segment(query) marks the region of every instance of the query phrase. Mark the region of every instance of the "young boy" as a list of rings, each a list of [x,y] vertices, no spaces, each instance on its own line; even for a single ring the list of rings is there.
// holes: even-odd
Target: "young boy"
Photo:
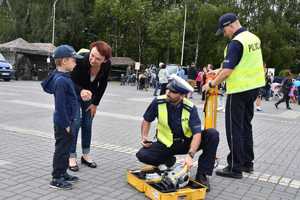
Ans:
[[[74,86],[72,81],[70,77],[70,73],[76,65],[75,58],[82,58],[76,54],[75,50],[71,46],[67,45],[61,45],[55,49],[53,57],[55,61],[56,66],[56,70],[53,71],[46,80],[41,83],[42,86],[45,92],[49,93],[54,95],[55,105],[55,109],[53,118],[54,124],[55,145],[55,149],[53,159],[53,165],[52,180],[50,183],[50,187],[60,189],[72,189],[72,184],[69,182],[74,182],[79,180],[78,177],[72,176],[67,173],[69,154],[69,149],[71,144],[72,138],[72,124],[78,111],[79,106],[77,102],[77,98]]]

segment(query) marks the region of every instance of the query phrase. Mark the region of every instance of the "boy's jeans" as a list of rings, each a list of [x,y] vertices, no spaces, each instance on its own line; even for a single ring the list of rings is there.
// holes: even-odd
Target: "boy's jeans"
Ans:
[[[91,105],[91,101],[84,101],[80,100],[79,103],[80,107],[78,110],[76,119],[74,121],[74,128],[72,144],[70,150],[70,158],[76,158],[76,150],[77,140],[80,127],[81,129],[81,137],[82,153],[87,155],[90,151],[91,137],[92,126],[92,122],[93,118],[92,119],[90,111],[86,111],[89,106]]]
[[[61,177],[66,173],[69,163],[68,158],[69,160],[69,151],[72,141],[72,134],[67,132],[65,129],[60,127],[54,124],[55,147],[55,149],[53,157],[53,170],[52,174],[53,178],[57,179]]]

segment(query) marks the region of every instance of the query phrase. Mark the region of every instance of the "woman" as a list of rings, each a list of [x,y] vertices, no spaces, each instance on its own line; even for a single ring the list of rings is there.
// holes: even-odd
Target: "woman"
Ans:
[[[111,65],[110,59],[112,55],[112,51],[110,46],[105,42],[101,41],[97,41],[90,44],[90,52],[86,53],[83,59],[77,59],[75,68],[72,73],[72,79],[75,84],[76,91],[79,97],[80,113],[78,110],[77,118],[74,129],[75,135],[74,135],[70,151],[69,166],[70,171],[78,171],[79,169],[76,160],[76,148],[78,133],[81,126],[81,134],[82,152],[81,163],[87,166],[95,169],[97,165],[89,155],[90,151],[92,128],[92,122],[95,115],[97,107],[105,91],[107,86],[108,76],[110,71]]]

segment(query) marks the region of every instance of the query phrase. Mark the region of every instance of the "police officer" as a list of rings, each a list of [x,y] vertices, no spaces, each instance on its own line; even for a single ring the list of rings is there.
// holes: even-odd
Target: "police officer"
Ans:
[[[221,170],[217,170],[216,174],[220,176],[242,179],[242,172],[253,172],[253,162],[254,158],[252,128],[251,122],[254,112],[254,102],[258,94],[259,88],[265,85],[264,72],[261,48],[261,41],[257,36],[242,27],[236,15],[232,13],[227,13],[219,18],[219,27],[217,34],[223,33],[225,37],[231,39],[224,52],[225,58],[223,63],[223,67],[220,71],[216,79],[203,86],[203,90],[208,90],[208,88],[216,86],[226,79],[227,94],[228,94],[227,98],[225,116],[227,141],[229,146],[230,152],[227,158],[228,166]]]
[[[164,164],[170,168],[176,161],[176,157],[173,155],[182,154],[186,154],[185,163],[190,169],[192,167],[195,154],[199,149],[204,150],[198,160],[198,167],[196,176],[196,180],[209,187],[209,181],[207,175],[211,175],[214,167],[216,152],[219,141],[219,133],[214,129],[210,129],[201,131],[201,125],[196,106],[184,96],[194,90],[185,80],[175,75],[171,75],[172,79],[168,85],[166,95],[159,96],[153,100],[144,114],[141,131],[141,143],[143,147],[135,154],[140,161],[147,164],[156,166]],[[156,117],[158,120],[156,134],[157,142],[150,142],[148,136],[151,122],[155,120]]]

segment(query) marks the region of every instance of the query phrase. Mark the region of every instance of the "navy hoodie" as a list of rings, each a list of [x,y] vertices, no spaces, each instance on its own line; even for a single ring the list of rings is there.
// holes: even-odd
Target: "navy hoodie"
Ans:
[[[47,93],[54,95],[55,105],[55,109],[53,119],[55,124],[62,128],[66,128],[69,127],[75,118],[79,108],[77,96],[75,90],[74,85],[71,79],[70,73],[66,72],[61,72],[54,70],[48,77],[48,78],[41,83],[43,90]]]

